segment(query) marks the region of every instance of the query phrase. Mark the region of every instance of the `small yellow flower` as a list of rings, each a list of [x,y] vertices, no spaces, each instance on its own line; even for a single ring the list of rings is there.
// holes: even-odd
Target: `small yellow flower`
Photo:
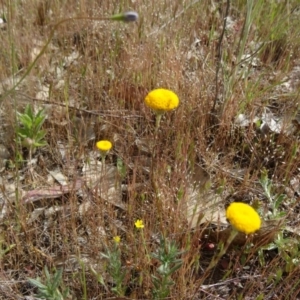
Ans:
[[[119,245],[121,238],[121,237],[117,235],[118,236],[114,236],[113,239],[117,245],[118,243]]]
[[[135,227],[138,229],[143,229],[144,227],[143,220],[138,219],[135,223]]]
[[[148,93],[148,94],[145,98],[145,104],[152,109],[159,113],[160,113],[174,109],[178,107],[179,103],[179,99],[177,95],[172,91],[167,89],[163,89],[161,88],[159,89],[155,89]]]
[[[254,233],[256,231],[260,229],[261,225],[261,220],[258,214],[254,208],[247,204],[239,202],[232,202],[228,207],[226,211],[226,216],[229,221],[233,227],[237,230],[246,234]]]
[[[106,140],[100,140],[102,141],[98,141],[96,144],[96,146],[100,151],[104,152],[108,152],[112,147],[112,143],[110,141]]]

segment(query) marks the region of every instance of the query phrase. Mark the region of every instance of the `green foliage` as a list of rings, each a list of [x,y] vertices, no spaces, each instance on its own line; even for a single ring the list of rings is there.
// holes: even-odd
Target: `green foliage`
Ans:
[[[264,250],[272,250],[277,249],[280,256],[283,259],[284,263],[284,270],[287,274],[288,273],[292,272],[299,264],[300,260],[299,261],[300,253],[299,243],[296,239],[289,237],[285,236],[283,232],[282,231],[277,234],[277,235],[273,242],[259,249],[259,260],[261,265],[264,266],[265,264],[264,254]]]
[[[122,180],[126,177],[126,166],[123,161],[119,156],[117,159],[117,167],[118,173]]]
[[[122,268],[121,253],[120,249],[117,243],[115,243],[112,249],[113,250],[108,249],[107,248],[106,253],[101,253],[101,256],[107,260],[108,262],[107,267],[107,271],[112,278],[113,279],[114,287],[112,288],[112,292],[119,296],[123,296],[125,293],[126,287],[124,284],[124,279],[126,275],[126,271]],[[99,277],[98,280],[101,284],[103,280],[99,281]]]
[[[176,244],[174,242],[170,242],[164,238],[160,238],[160,246],[156,252],[151,254],[152,257],[156,259],[160,262],[160,266],[156,270],[157,274],[152,276],[154,286],[153,293],[153,299],[164,299],[169,296],[171,286],[174,285],[174,281],[171,279],[171,275],[177,271],[181,267],[182,263],[182,259],[178,257],[183,253],[183,251],[179,251]]]
[[[273,242],[259,249],[258,255],[260,263],[263,267],[265,265],[264,250],[269,250],[277,249],[280,256],[284,261],[284,271],[288,273],[294,270],[294,269],[299,263],[299,257],[300,251],[297,239],[292,238],[285,235],[283,228],[277,235]],[[286,212],[280,210],[280,206],[285,199],[286,199],[286,195],[282,194],[278,194],[272,195],[272,181],[268,178],[266,170],[263,170],[260,181],[271,207],[271,211],[269,215],[269,219],[276,219],[281,218],[286,215]],[[278,275],[283,270],[279,269],[279,270],[276,274],[276,281],[278,281]]]
[[[66,299],[69,293],[69,289],[67,288],[62,291],[61,293],[60,288],[62,284],[62,269],[56,270],[52,277],[49,272],[48,269],[45,265],[44,271],[46,277],[45,284],[43,284],[41,279],[40,278],[34,279],[28,279],[30,283],[37,287],[39,292],[36,296],[42,299],[51,300],[61,300]]]
[[[261,175],[260,182],[264,190],[264,192],[268,200],[271,207],[271,212],[269,216],[271,219],[275,219],[283,217],[286,213],[284,211],[280,211],[280,206],[287,196],[283,194],[276,194],[274,197],[272,194],[272,181],[268,178],[267,171],[268,170],[263,170]]]
[[[17,116],[19,124],[16,129],[17,135],[20,142],[22,146],[26,147],[32,153],[34,153],[37,147],[48,145],[44,139],[47,131],[41,129],[46,117],[43,109],[39,110],[37,114],[34,114],[32,107],[28,104],[25,109],[24,113],[17,112]]]

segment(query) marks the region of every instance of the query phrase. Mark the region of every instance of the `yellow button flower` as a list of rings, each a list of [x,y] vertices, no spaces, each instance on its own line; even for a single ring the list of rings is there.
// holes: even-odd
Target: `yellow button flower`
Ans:
[[[163,112],[171,110],[177,108],[179,104],[179,98],[173,91],[166,89],[159,88],[161,89],[156,89],[149,92],[147,96],[145,98],[145,104],[149,107],[157,112]]]
[[[143,229],[144,227],[143,220],[138,219],[135,223],[135,227],[138,229]]]
[[[237,230],[246,234],[254,233],[256,231],[260,229],[261,225],[261,220],[258,214],[254,208],[247,204],[239,202],[232,202],[228,207],[226,211],[226,216],[229,221],[233,227]]]
[[[100,140],[102,141],[98,141],[96,144],[96,146],[100,151],[104,152],[108,152],[112,147],[112,143],[110,141],[106,140]]]

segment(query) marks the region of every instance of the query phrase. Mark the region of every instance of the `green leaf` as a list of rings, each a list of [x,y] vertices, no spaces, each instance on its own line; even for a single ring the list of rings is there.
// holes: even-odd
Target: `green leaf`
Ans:
[[[126,175],[126,168],[125,164],[124,164],[122,159],[118,157],[117,160],[117,168],[118,172],[122,179],[124,179]]]
[[[32,119],[27,115],[20,115],[18,119],[19,119],[19,120],[22,124],[24,127],[28,128],[32,128],[33,124]]]
[[[60,269],[62,268],[58,269],[54,275],[53,286],[56,290],[58,288],[61,282],[62,276],[62,269]]]
[[[181,263],[176,265],[172,268],[171,267],[170,274],[172,274],[176,271],[182,266],[182,261]]]
[[[35,140],[38,142],[43,140],[46,135],[46,132],[44,131],[39,131],[36,135]]]
[[[32,284],[40,289],[46,289],[47,287],[43,284],[41,283],[39,277],[38,279],[34,279],[30,278],[27,280]]]
[[[25,109],[25,114],[27,114],[33,121],[34,117],[34,111],[31,105],[29,104],[28,104]]]

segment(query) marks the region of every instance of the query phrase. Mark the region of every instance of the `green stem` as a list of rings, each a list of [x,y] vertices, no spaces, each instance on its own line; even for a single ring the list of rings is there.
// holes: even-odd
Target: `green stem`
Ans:
[[[101,166],[102,168],[101,173],[102,171],[102,175],[104,175],[103,172],[105,167],[105,163],[106,153],[101,153],[101,160],[102,166]]]
[[[207,270],[208,271],[214,268],[221,258],[226,252],[228,249],[228,248],[236,236],[237,236],[238,232],[236,229],[232,228],[230,235],[227,240],[226,243],[223,248],[222,248],[217,256],[213,258],[208,267]]]
[[[156,113],[156,126],[155,131],[156,135],[160,126],[160,122],[162,117],[162,113]]]
[[[143,230],[141,230],[141,233],[143,245],[145,249],[147,260],[148,264],[149,263],[151,262],[151,258],[150,256],[147,248],[145,239]]]

